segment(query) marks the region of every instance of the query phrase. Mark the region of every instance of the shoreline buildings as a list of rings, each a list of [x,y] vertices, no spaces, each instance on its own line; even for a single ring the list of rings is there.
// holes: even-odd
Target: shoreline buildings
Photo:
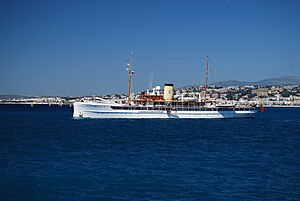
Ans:
[[[214,99],[217,104],[229,105],[262,104],[267,107],[288,106],[296,106],[300,107],[300,85],[276,86],[261,86],[249,85],[247,86],[233,86],[225,87],[213,86],[209,86],[206,93],[207,98]],[[0,104],[38,104],[61,105],[69,105],[81,99],[92,100],[101,98],[101,99],[117,101],[122,100],[126,100],[127,96],[123,94],[117,94],[113,95],[106,95],[78,97],[30,97],[0,96]],[[196,86],[192,87],[186,87],[178,88],[174,89],[174,97],[178,98],[178,99],[187,101],[204,97],[205,86]],[[145,92],[140,92],[138,93],[134,93],[133,96],[138,97]]]

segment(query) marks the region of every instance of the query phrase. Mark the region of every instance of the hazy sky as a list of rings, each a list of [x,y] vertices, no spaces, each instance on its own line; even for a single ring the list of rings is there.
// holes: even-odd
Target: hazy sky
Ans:
[[[153,85],[162,85],[166,82],[174,83],[176,87],[199,84],[203,84],[205,77],[205,55],[210,56],[210,83],[217,81],[231,79],[251,81],[288,75],[300,75],[300,0],[235,0],[206,0],[101,0],[39,0],[35,1],[23,0],[0,0],[0,94],[37,95],[81,95],[127,93],[127,77],[126,64],[129,60],[130,51],[134,52],[133,64],[135,72],[133,83],[133,92],[142,91],[148,89],[150,73],[153,73]]]

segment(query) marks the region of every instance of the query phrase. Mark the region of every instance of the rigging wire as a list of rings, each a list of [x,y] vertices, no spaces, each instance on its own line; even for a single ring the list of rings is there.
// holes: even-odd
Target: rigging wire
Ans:
[[[209,61],[213,64],[215,68],[221,72],[227,79],[232,80],[234,80],[229,76],[217,66],[217,65],[210,57]]]
[[[136,56],[133,58],[138,59],[153,59],[168,60],[202,60],[203,58],[203,60],[206,58],[202,57],[204,58],[198,57],[158,57],[142,56]]]
[[[93,88],[92,92],[94,92],[100,88],[97,86],[101,86],[106,85],[104,84],[108,81],[107,80],[112,78],[113,76],[114,75],[119,71],[123,69],[124,71],[124,67],[125,67],[127,63],[122,62],[122,64],[121,64],[116,67],[112,69],[113,70],[107,73],[109,74],[106,74],[105,78],[100,80],[100,82],[96,84],[97,85]]]
[[[135,59],[143,59],[160,60],[189,60],[193,61],[200,60],[204,60],[207,58],[205,57],[160,57],[142,56],[134,56]],[[96,85],[98,86],[105,85],[105,82],[114,75],[117,71],[121,70],[121,67],[119,67],[124,65],[117,65],[119,66],[115,68],[103,79],[101,79],[100,83]],[[224,75],[227,79],[232,80],[232,78],[225,73],[225,72],[221,70],[215,62],[210,57],[209,60],[209,62],[213,64],[214,67]],[[91,91],[96,91],[96,86],[94,90]],[[153,84],[153,80],[152,81],[151,85]],[[153,76],[152,74],[152,80],[153,78]],[[151,77],[150,75],[150,79],[151,81]],[[150,87],[150,82],[149,85]],[[124,64],[123,62],[122,64]],[[98,90],[98,87],[97,88]]]

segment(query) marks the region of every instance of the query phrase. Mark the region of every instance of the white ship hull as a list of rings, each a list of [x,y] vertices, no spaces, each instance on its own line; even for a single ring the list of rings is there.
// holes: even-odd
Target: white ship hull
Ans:
[[[138,109],[130,108],[132,109],[115,109],[117,108],[122,106],[122,105],[110,103],[83,102],[76,102],[73,104],[74,108],[73,117],[94,118],[131,118],[135,119],[146,118],[173,118],[198,119],[227,118],[253,118],[257,111],[255,108],[251,109],[237,109],[233,108],[224,110],[220,110],[208,108],[204,110],[198,111],[193,111],[193,107],[189,110],[185,109],[179,111],[175,110],[175,111],[168,110],[164,108],[160,109],[152,109],[149,107],[145,107]]]

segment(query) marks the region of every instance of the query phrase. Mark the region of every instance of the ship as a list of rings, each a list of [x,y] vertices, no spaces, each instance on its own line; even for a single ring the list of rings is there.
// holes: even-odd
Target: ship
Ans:
[[[131,89],[132,77],[134,73],[132,64],[133,54],[132,52],[130,55],[130,61],[128,65],[128,92],[126,100],[108,100],[100,98],[91,100],[83,99],[73,103],[73,117],[78,118],[125,118],[136,119],[173,118],[196,119],[245,118],[254,118],[258,110],[256,105],[219,105],[214,100],[207,97],[208,81],[208,57],[206,57],[206,67],[204,92],[198,94],[198,98],[192,97],[179,97],[174,95],[174,83],[165,83],[163,89],[163,90],[158,86],[149,91],[140,93],[138,96],[132,97]]]

